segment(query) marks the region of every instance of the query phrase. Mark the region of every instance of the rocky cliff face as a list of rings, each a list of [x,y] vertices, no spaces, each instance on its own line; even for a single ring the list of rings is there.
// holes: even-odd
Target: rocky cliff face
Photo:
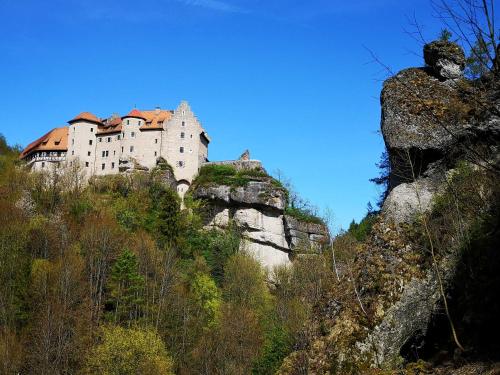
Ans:
[[[207,226],[223,228],[233,223],[241,230],[243,240],[241,244],[241,249],[254,255],[269,270],[276,266],[289,264],[295,253],[312,249],[318,249],[329,241],[329,233],[325,225],[305,222],[284,213],[287,205],[287,191],[266,174],[261,165],[252,160],[244,161],[240,160],[233,163],[227,162],[218,165],[232,166],[244,176],[244,171],[262,171],[245,177],[245,181],[237,187],[229,181],[215,182],[210,182],[199,185],[195,182],[192,194],[194,198],[205,200],[208,204]]]
[[[498,223],[500,196],[498,180],[500,175],[500,84],[492,73],[475,82],[464,79],[464,53],[456,44],[438,41],[424,46],[425,67],[406,69],[385,82],[381,96],[382,114],[381,127],[390,162],[389,193],[383,205],[382,211],[367,240],[354,246],[354,259],[345,267],[350,269],[349,277],[336,276],[338,284],[332,286],[333,301],[340,306],[333,315],[316,315],[312,321],[323,327],[305,349],[292,353],[283,364],[280,374],[308,373],[313,374],[337,373],[348,374],[375,373],[370,368],[399,370],[401,374],[429,373],[446,374],[454,373],[473,374],[487,373],[488,365],[473,366],[469,369],[482,368],[484,372],[453,371],[465,361],[500,361],[498,345],[494,344],[500,326],[493,316],[500,313],[500,305],[490,294],[500,291],[500,279],[494,269],[500,266],[496,251],[500,242],[500,233]],[[404,372],[405,361],[416,361],[422,358],[430,362],[415,370]],[[452,339],[452,325],[459,339]],[[344,298],[347,290],[351,290],[351,298]],[[305,372],[295,371],[301,365]],[[465,350],[459,349],[458,340]]]

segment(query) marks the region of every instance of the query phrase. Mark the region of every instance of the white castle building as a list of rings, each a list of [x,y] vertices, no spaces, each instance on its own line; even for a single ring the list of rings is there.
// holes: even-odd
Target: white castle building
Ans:
[[[198,172],[201,165],[208,161],[208,151],[209,137],[187,103],[182,101],[176,110],[142,110],[134,109],[124,117],[116,115],[101,120],[90,112],[83,112],[68,122],[68,126],[55,128],[26,147],[20,157],[28,163],[33,170],[41,171],[59,167],[63,164],[73,165],[78,162],[87,178],[96,175],[104,175],[120,173],[132,167],[153,168],[161,158],[165,159],[173,168],[179,194],[183,195]]]

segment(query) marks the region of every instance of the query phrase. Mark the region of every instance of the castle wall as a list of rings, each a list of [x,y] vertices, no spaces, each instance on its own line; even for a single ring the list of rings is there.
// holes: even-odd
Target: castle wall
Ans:
[[[98,175],[115,174],[119,172],[119,161],[121,154],[122,140],[122,133],[113,133],[111,134],[99,134],[96,139],[97,143],[96,152],[95,174]]]
[[[161,147],[163,134],[164,130],[141,130],[139,136],[136,141],[137,149],[138,151],[136,161],[137,159],[138,163],[150,169],[156,166],[156,161],[161,155]]]

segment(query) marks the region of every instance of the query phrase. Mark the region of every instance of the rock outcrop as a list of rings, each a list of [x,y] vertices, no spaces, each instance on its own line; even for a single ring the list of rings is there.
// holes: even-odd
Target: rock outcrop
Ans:
[[[296,252],[309,250],[318,251],[322,245],[329,242],[329,235],[327,227],[323,224],[308,223],[285,214],[287,203],[287,191],[272,178],[267,175],[259,162],[252,160],[239,160],[207,164],[216,165],[233,166],[238,172],[255,171],[256,166],[263,172],[258,175],[250,173],[245,183],[239,187],[230,184],[206,183],[198,186],[195,180],[192,196],[197,199],[208,201],[207,227],[225,228],[232,222],[241,230],[242,238],[241,249],[252,254],[269,270],[276,266],[289,264]]]
[[[388,184],[389,192],[367,238],[348,247],[349,235],[339,238],[339,249],[351,251],[354,259],[344,262],[338,259],[330,298],[322,307],[326,312],[330,301],[341,306],[332,313],[320,313],[310,320],[312,340],[286,358],[279,374],[296,374],[298,367],[311,374],[338,373],[352,374],[371,373],[369,367],[396,371],[402,374],[426,373],[449,374],[466,361],[500,361],[500,346],[497,339],[500,328],[497,319],[500,309],[496,296],[500,287],[497,251],[500,238],[498,219],[500,212],[500,193],[498,179],[500,172],[500,83],[492,72],[473,82],[463,77],[465,53],[454,43],[438,41],[424,46],[426,66],[403,70],[385,82],[381,96],[382,113],[381,128],[389,158]],[[426,370],[404,371],[405,362],[416,362],[421,367],[424,359]],[[433,372],[436,367],[447,368],[442,372]],[[452,328],[457,334],[453,339]]]
[[[447,170],[453,168],[456,161],[465,158],[473,159],[480,163],[488,163],[487,159],[496,153],[493,148],[500,135],[500,120],[498,108],[498,85],[494,79],[485,79],[474,83],[464,78],[465,57],[462,48],[452,42],[436,41],[423,46],[426,67],[405,69],[385,82],[381,96],[382,115],[381,128],[388,153],[391,171],[389,177],[389,195],[383,210],[387,217],[399,222],[411,220],[416,211],[426,211],[436,192],[440,191],[446,181],[443,177]],[[422,191],[418,202],[416,190]]]

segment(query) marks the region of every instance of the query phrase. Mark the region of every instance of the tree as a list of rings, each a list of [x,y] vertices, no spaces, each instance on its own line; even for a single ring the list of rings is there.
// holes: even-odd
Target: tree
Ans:
[[[113,306],[113,310],[107,316],[116,323],[130,323],[140,317],[142,312],[143,298],[142,294],[144,286],[144,278],[138,272],[138,264],[136,255],[126,248],[112,267],[109,285],[110,295],[109,304]]]
[[[82,374],[125,375],[149,374],[154,375],[168,375],[173,374],[172,367],[172,361],[166,349],[164,344],[156,332],[149,329],[129,328],[125,328],[118,326],[103,326],[102,330],[100,343],[93,348],[87,357],[84,369]]]
[[[172,244],[176,242],[180,233],[181,227],[181,219],[179,198],[176,192],[166,187],[159,195],[159,199],[157,209],[156,229],[160,237],[160,242],[164,244]]]
[[[439,40],[449,42],[452,36],[452,34],[448,29],[444,28],[445,29],[442,29],[439,35]]]
[[[217,287],[213,279],[209,275],[198,273],[192,281],[191,287],[195,302],[199,307],[202,313],[201,320],[205,322],[203,326],[212,327],[218,322],[220,311],[220,307],[222,302],[221,293]]]

